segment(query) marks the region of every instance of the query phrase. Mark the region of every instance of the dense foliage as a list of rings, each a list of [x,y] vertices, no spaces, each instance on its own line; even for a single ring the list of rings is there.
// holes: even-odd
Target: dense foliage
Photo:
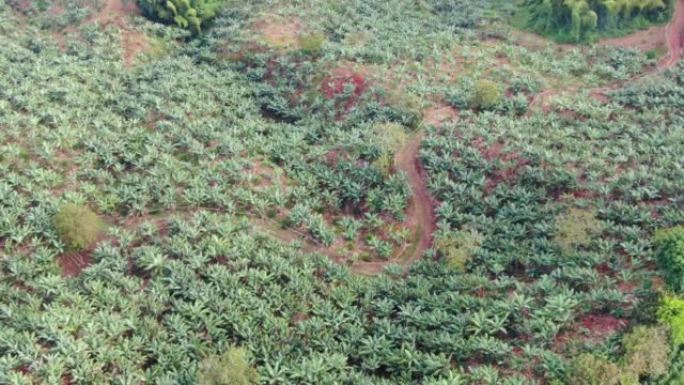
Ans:
[[[684,226],[679,226],[673,228],[660,230],[656,233],[655,242],[657,249],[657,258],[667,282],[671,289],[680,293],[684,292]]]
[[[181,384],[212,383],[401,385],[519,385],[587,383],[587,375],[624,374],[675,385],[683,368],[684,310],[679,297],[667,296],[660,303],[654,264],[658,249],[654,231],[683,225],[684,182],[682,137],[683,65],[664,75],[653,75],[611,94],[611,101],[603,105],[582,94],[561,98],[543,114],[525,113],[530,99],[544,87],[572,85],[581,88],[629,78],[650,64],[644,55],[633,50],[588,48],[561,53],[552,46],[534,50],[496,34],[495,1],[326,0],[241,2],[216,15],[212,29],[188,44],[180,31],[138,19],[126,30],[86,23],[68,31],[60,27],[67,15],[20,13],[0,0],[0,68],[0,299],[0,384]],[[382,264],[414,246],[409,238],[411,189],[393,161],[424,127],[427,131],[420,153],[438,221],[433,248],[407,269],[391,265],[377,278],[359,276],[343,265],[365,259]],[[84,252],[78,272],[66,276],[64,262],[70,254],[53,217],[67,201],[90,207],[107,224],[97,243]],[[496,85],[501,100],[487,110],[470,105],[477,80],[487,78]],[[140,54],[130,67],[121,61],[132,33],[143,34],[157,50]],[[460,116],[438,126],[431,120],[435,105],[442,109],[461,108]],[[274,30],[293,44],[268,44]],[[485,43],[482,36],[499,36]]]
[[[635,24],[646,24],[650,22],[666,20],[673,1],[665,0],[523,0],[524,7],[528,9],[530,15],[528,22],[531,28],[539,32],[547,34],[567,34],[572,40],[577,41],[589,38],[592,33],[632,28]]]
[[[217,11],[222,7],[227,0],[137,0],[141,10],[147,17],[167,23],[173,23],[180,27],[189,29],[196,33],[201,32],[203,25],[216,16]]]
[[[87,207],[81,206],[72,203],[68,203],[59,208],[53,219],[53,225],[60,239],[69,249],[76,250],[82,249],[90,245],[96,241],[101,229],[101,224],[99,219],[96,214]]]
[[[249,366],[248,355],[247,351],[241,348],[231,347],[222,355],[217,357],[211,356],[204,359],[201,366],[197,381],[199,385],[254,385],[259,383],[259,376],[255,369]]]

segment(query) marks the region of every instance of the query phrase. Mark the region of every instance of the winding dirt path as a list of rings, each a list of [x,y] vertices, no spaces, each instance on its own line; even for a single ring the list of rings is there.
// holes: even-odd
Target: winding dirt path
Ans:
[[[667,48],[667,53],[659,63],[652,69],[643,72],[625,80],[621,80],[599,87],[590,90],[589,95],[595,99],[600,101],[605,102],[609,99],[607,93],[622,87],[627,84],[654,73],[663,71],[676,65],[684,57],[684,0],[677,0],[671,20],[664,29],[665,37]],[[527,116],[531,115],[534,109],[539,107],[544,108],[548,99],[563,92],[576,93],[580,91],[581,87],[569,87],[562,90],[554,89],[548,89],[534,96],[528,106],[528,111]],[[650,31],[641,31],[624,38],[630,40],[639,40],[634,37]]]
[[[394,163],[395,170],[405,172],[412,196],[407,211],[407,217],[404,223],[412,230],[413,237],[403,250],[392,259],[387,261],[357,262],[352,265],[352,270],[357,273],[365,275],[377,275],[383,272],[388,265],[395,264],[401,265],[406,273],[412,264],[423,256],[423,254],[433,245],[433,234],[436,229],[436,219],[435,212],[436,202],[429,192],[426,183],[428,176],[420,160],[420,150],[424,136],[424,131],[420,130],[412,137],[402,150],[395,154]],[[447,121],[458,119],[458,111],[448,106],[440,106],[424,111],[423,126],[438,126]]]
[[[411,264],[423,256],[425,251],[432,246],[433,234],[436,229],[436,220],[434,212],[435,202],[427,188],[426,183],[427,175],[421,162],[419,153],[424,135],[424,131],[419,131],[411,139],[403,149],[395,155],[394,164],[396,170],[404,172],[411,191],[411,199],[407,210],[405,224],[412,229],[413,238],[400,254],[387,261],[357,262],[352,265],[352,270],[357,273],[365,275],[376,275],[382,273],[389,264],[400,264],[406,273]]]
[[[666,36],[668,53],[664,60],[658,65],[662,69],[672,67],[681,60],[684,53],[684,0],[679,0],[675,5],[675,7],[672,18],[666,29]]]

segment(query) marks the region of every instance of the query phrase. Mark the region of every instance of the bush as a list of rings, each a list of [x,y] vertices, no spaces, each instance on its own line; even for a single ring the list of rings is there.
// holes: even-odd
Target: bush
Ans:
[[[656,258],[660,266],[664,273],[665,280],[671,289],[678,293],[684,292],[684,226],[678,226],[670,229],[657,231],[655,236]]]
[[[502,97],[500,87],[495,83],[488,80],[480,80],[475,83],[470,100],[470,105],[475,108],[481,110],[487,110],[492,109],[500,103]]]
[[[314,33],[305,35],[299,37],[299,46],[301,51],[308,54],[313,55],[320,53],[326,41],[326,36],[322,33]]]
[[[137,0],[142,12],[146,17],[166,23],[171,24],[175,24],[183,28],[192,30],[195,34],[201,32],[203,24],[214,17],[218,10],[225,0]]]
[[[669,344],[667,332],[663,327],[656,327],[638,326],[623,338],[623,346],[625,350],[624,363],[624,369],[638,378],[644,376],[655,378],[667,373],[668,367]]]
[[[586,353],[580,355],[572,362],[572,366],[568,378],[567,385],[618,385],[620,381],[620,371],[617,365],[605,359]]]
[[[671,295],[665,296],[658,310],[658,317],[660,321],[669,325],[671,329],[672,336],[672,340],[675,345],[684,345],[684,299]]]
[[[601,221],[596,218],[593,212],[585,209],[572,208],[556,218],[556,234],[553,241],[559,246],[564,253],[569,254],[577,251],[578,248],[587,246],[592,242],[592,237],[602,231],[603,225]]]
[[[78,250],[83,249],[95,242],[100,232],[101,224],[98,216],[87,207],[69,203],[62,206],[53,218],[53,224],[62,242],[71,250]]]
[[[259,377],[257,371],[249,363],[247,351],[244,348],[232,347],[221,356],[212,356],[205,358],[201,364],[198,379],[198,385],[252,385],[259,383]]]
[[[435,246],[437,250],[442,256],[450,267],[455,270],[461,272],[465,271],[466,265],[472,258],[482,245],[483,240],[483,236],[475,230],[470,231],[450,232],[438,235],[435,240]]]

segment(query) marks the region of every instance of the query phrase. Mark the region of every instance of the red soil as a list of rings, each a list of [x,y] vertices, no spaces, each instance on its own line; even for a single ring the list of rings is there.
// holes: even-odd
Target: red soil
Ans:
[[[150,46],[149,41],[145,34],[131,28],[126,24],[126,19],[131,16],[136,16],[141,14],[140,10],[135,2],[131,1],[124,2],[123,0],[108,0],[100,11],[93,15],[88,22],[96,22],[104,26],[112,25],[116,27],[120,30],[120,36],[123,52],[122,59],[126,67],[131,67],[134,63],[136,57],[147,50]]]
[[[105,25],[113,24],[119,27],[125,27],[125,19],[130,16],[140,15],[141,13],[137,5],[134,1],[129,1],[125,2],[122,0],[107,0],[103,8],[93,15],[89,20],[89,22],[98,22]]]
[[[368,83],[365,77],[361,74],[355,72],[343,70],[338,70],[332,75],[324,79],[324,80],[321,86],[321,91],[327,99],[332,99],[344,95],[350,86],[353,90],[351,94],[341,107],[342,107],[344,112],[347,112],[355,106],[360,98],[368,88]]]
[[[558,335],[555,342],[556,349],[561,350],[571,341],[579,341],[584,343],[595,344],[601,343],[616,333],[626,328],[629,323],[625,320],[618,319],[610,315],[586,315],[579,319],[575,326],[567,332]]]
[[[428,190],[425,182],[427,178],[426,172],[419,158],[419,153],[423,137],[422,133],[415,136],[404,149],[395,156],[395,166],[406,174],[409,185],[411,189],[412,195],[407,214],[407,223],[419,233],[417,244],[411,255],[405,259],[404,264],[407,267],[422,256],[426,250],[432,246],[433,238],[432,234],[436,229],[436,220],[434,212],[435,206],[435,202]]]
[[[426,186],[427,175],[419,157],[419,153],[424,133],[420,132],[408,143],[403,150],[396,154],[394,161],[396,169],[405,172],[412,195],[407,212],[407,217],[404,224],[413,230],[414,236],[413,247],[408,250],[408,254],[388,261],[357,262],[351,267],[355,272],[366,275],[376,275],[382,273],[389,264],[399,264],[403,266],[405,271],[433,245],[433,233],[436,229],[436,218],[434,212],[436,203]]]
[[[581,324],[589,333],[587,337],[594,339],[603,339],[614,334],[627,326],[628,322],[625,320],[621,320],[609,315],[588,315],[579,320]]]
[[[668,54],[664,60],[659,65],[660,68],[669,68],[673,66],[681,59],[684,52],[684,0],[679,0],[676,4],[672,19],[666,29],[666,35]]]
[[[67,253],[63,254],[58,257],[57,261],[61,268],[62,272],[62,276],[67,277],[75,277],[79,275],[86,268],[92,264],[92,260],[90,251],[83,251],[85,252],[73,253]]]

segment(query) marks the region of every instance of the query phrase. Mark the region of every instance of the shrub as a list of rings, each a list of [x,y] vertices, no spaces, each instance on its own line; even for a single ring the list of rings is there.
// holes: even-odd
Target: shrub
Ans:
[[[408,141],[408,136],[403,126],[396,123],[380,123],[373,126],[373,130],[379,144],[382,152],[393,154],[401,150],[405,146]]]
[[[684,345],[684,299],[670,295],[664,296],[664,298],[658,310],[658,317],[660,321],[669,325],[671,329],[672,336],[672,340],[675,345]]]
[[[149,18],[170,24],[175,24],[183,28],[192,30],[195,34],[201,32],[202,25],[215,16],[218,10],[225,0],[138,0],[139,5],[143,14]]]
[[[222,356],[212,356],[205,358],[201,364],[198,379],[198,385],[252,385],[259,383],[259,377],[257,371],[249,363],[247,351],[243,348],[231,347]]]
[[[671,289],[679,293],[684,292],[684,226],[678,226],[673,228],[657,231],[655,236],[656,258],[660,266],[664,273],[665,279]]]
[[[607,360],[588,353],[580,354],[573,362],[568,378],[567,385],[618,385],[620,380],[619,376],[620,371],[617,365]]]
[[[53,224],[62,242],[71,250],[78,250],[83,249],[95,242],[100,232],[101,224],[98,216],[87,207],[78,205],[71,203],[67,203],[60,208],[53,218]]]
[[[593,212],[585,209],[572,208],[556,218],[556,234],[553,241],[560,247],[563,252],[567,254],[575,252],[580,247],[588,246],[591,242],[593,236],[601,232],[603,225],[601,221],[596,218]]]
[[[498,85],[491,81],[482,79],[476,82],[472,91],[470,101],[470,105],[476,109],[487,110],[494,108],[499,104],[502,96],[501,91]]]
[[[625,350],[624,363],[624,368],[628,373],[632,373],[637,378],[644,376],[648,376],[654,378],[667,373],[668,367],[669,344],[667,332],[663,327],[656,327],[638,326],[623,338],[623,346]]]
[[[483,236],[475,230],[468,231],[450,232],[438,235],[435,240],[435,246],[437,250],[443,257],[451,268],[457,271],[463,272],[467,264],[482,245],[483,240]]]
[[[322,33],[314,33],[310,34],[299,36],[299,46],[302,52],[312,55],[320,53],[326,41],[326,36]]]

